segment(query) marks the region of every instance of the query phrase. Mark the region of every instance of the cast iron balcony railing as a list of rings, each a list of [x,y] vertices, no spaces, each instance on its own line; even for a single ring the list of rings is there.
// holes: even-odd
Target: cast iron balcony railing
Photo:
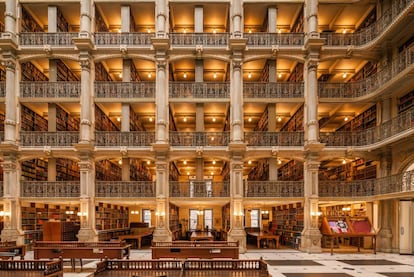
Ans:
[[[304,142],[304,132],[296,131],[298,132],[245,132],[244,136],[245,138],[245,142],[250,146],[303,146]]]
[[[409,171],[403,173],[385,177],[374,179],[347,181],[319,181],[319,197],[339,198],[380,196],[392,193],[401,193],[414,191],[414,171]]]
[[[20,98],[52,98],[61,100],[63,98],[79,98],[81,94],[81,82],[62,81],[56,82],[35,82],[21,81],[20,84]]]
[[[28,197],[51,198],[80,198],[80,181],[60,181],[56,182],[48,181],[21,181],[21,197]]]
[[[0,97],[3,97],[3,99],[6,95],[6,82],[4,81],[0,81]]]
[[[103,197],[126,198],[148,198],[155,197],[155,182],[149,181],[96,181],[95,196],[98,197]]]
[[[78,37],[78,33],[62,32],[55,33],[37,32],[21,32],[19,35],[19,41],[21,46],[28,47],[46,47],[46,45],[55,46],[74,46],[72,39]]]
[[[230,192],[229,182],[221,182],[199,181],[189,181],[185,182],[171,181],[169,183],[169,189],[170,197],[191,198],[219,197],[229,197],[229,190]]]
[[[170,144],[173,146],[227,146],[230,141],[230,132],[182,132],[170,131],[169,138],[170,136]]]
[[[155,132],[139,131],[124,132],[106,131],[95,131],[95,146],[104,147],[108,147],[127,146],[136,147],[151,146],[152,143],[155,143]]]
[[[169,82],[169,98],[186,98],[219,99],[230,99],[230,86],[229,82]]]
[[[229,33],[215,33],[217,34],[211,33],[171,33],[169,34],[171,42],[171,45],[175,47],[179,47],[196,46],[201,45],[204,47],[222,47],[226,48],[228,46],[229,38]]]
[[[244,184],[244,197],[270,197],[274,198],[281,197],[304,197],[304,181],[245,181]]]
[[[33,147],[45,146],[58,147],[69,147],[79,142],[79,132],[75,131],[65,131],[53,132],[31,131],[20,131],[20,146]]]
[[[155,82],[95,82],[95,98],[127,98],[129,99],[134,98],[155,98]]]
[[[397,135],[407,131],[414,130],[414,108],[411,108],[388,121],[381,124],[382,125],[359,131],[346,131],[342,132],[340,131],[331,133],[321,132],[320,135],[320,142],[324,144],[328,147],[353,146],[363,146],[372,145],[383,141]]]
[[[396,58],[392,60],[391,66],[384,67],[383,69],[373,74],[367,78],[361,81],[341,83],[322,82],[318,82],[319,98],[355,98],[369,95],[382,87],[394,78],[401,72],[414,64],[414,52],[407,49],[399,53]]]
[[[303,46],[305,38],[304,33],[244,33],[242,37],[247,38],[247,45],[252,48],[255,47],[268,47],[273,45],[288,46]]]
[[[369,43],[375,39],[393,25],[394,22],[398,20],[400,15],[405,11],[410,10],[413,6],[414,0],[396,0],[392,1],[392,5],[390,9],[386,10],[379,19],[368,27],[354,33],[343,34],[341,33],[321,33],[320,37],[326,40],[325,44],[331,46],[349,46],[347,45],[361,46]]]
[[[118,46],[122,45],[131,46],[143,46],[148,47],[152,45],[151,38],[156,36],[154,33],[126,33],[104,32],[98,32],[94,34],[95,41],[95,45],[100,46]]]
[[[273,98],[304,98],[304,82],[279,82],[275,83],[269,82],[271,83],[257,82],[245,82],[243,85],[243,97],[246,98],[268,98],[266,99]]]

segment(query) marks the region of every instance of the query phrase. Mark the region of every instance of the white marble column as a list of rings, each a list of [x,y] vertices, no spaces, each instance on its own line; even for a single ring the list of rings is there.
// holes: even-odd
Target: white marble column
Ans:
[[[274,6],[268,8],[268,32],[271,33],[276,33],[277,31],[277,8]]]
[[[242,65],[241,61],[233,61],[231,68],[232,75],[231,84],[231,109],[232,143],[241,143],[243,136],[243,108],[242,110],[243,104],[243,88],[242,69]]]
[[[2,37],[7,37],[14,38],[17,31],[17,26],[16,22],[17,22],[16,10],[17,4],[15,0],[6,0],[5,3],[4,22],[5,28],[4,33],[1,34]]]
[[[194,23],[195,33],[201,33],[204,31],[203,26],[203,6],[195,6],[194,11]]]
[[[48,32],[51,33],[56,33],[57,31],[57,6],[48,6]]]
[[[121,132],[129,132],[130,130],[130,112],[131,108],[129,103],[122,103],[121,106]],[[128,59],[124,59],[123,61],[122,74],[122,82],[131,82],[131,66],[132,60]]]
[[[130,32],[130,18],[131,20],[130,11],[130,6],[124,5],[123,5],[121,7],[121,32],[123,33]]]
[[[156,143],[161,144],[168,143],[168,124],[169,120],[168,111],[169,113],[168,104],[168,64],[164,56],[156,62],[156,116]]]
[[[304,204],[304,229],[302,232],[302,236],[300,249],[305,252],[310,253],[318,253],[322,252],[321,247],[321,235],[318,226],[319,215],[318,200],[318,177],[319,163],[316,157],[310,155],[306,160],[304,164],[304,195],[305,199]]]
[[[91,81],[93,74],[92,63],[88,56],[80,59],[81,71],[81,94],[80,103],[81,107],[80,118],[80,143],[90,143],[93,137],[93,129],[94,113],[93,92],[94,87]]]
[[[94,17],[94,8],[92,2],[92,0],[81,0],[80,3],[80,32],[79,36],[82,37],[89,37],[92,32],[92,20]]]
[[[4,129],[5,127],[4,134],[4,141],[8,143],[16,143],[17,124],[17,110],[16,108],[18,103],[15,83],[16,73],[16,63],[14,59],[14,56],[9,55],[11,59],[3,61],[6,73],[5,102],[5,114]]]
[[[156,0],[155,5],[155,9],[156,15],[155,13],[156,19],[156,36],[160,38],[162,38],[166,37],[168,30],[168,13],[169,13],[168,9],[168,5],[166,0]]]
[[[317,73],[318,61],[314,59],[309,59],[304,63],[307,68],[307,73],[305,76],[305,85],[306,89],[305,98],[305,113],[306,111],[305,121],[306,123],[305,132],[307,128],[307,143],[310,144],[319,143],[319,135],[318,112],[318,94]]]
[[[172,241],[172,234],[169,229],[169,216],[168,199],[169,195],[168,184],[168,163],[165,155],[158,155],[158,159],[156,162],[156,206],[156,223],[153,238],[154,241]]]
[[[242,37],[243,29],[243,11],[242,0],[233,0],[231,3],[231,19],[232,19],[231,24],[231,28],[233,36],[233,37],[237,38]]]
[[[308,36],[311,37],[319,37],[318,26],[318,0],[305,0],[305,19],[307,28]]]

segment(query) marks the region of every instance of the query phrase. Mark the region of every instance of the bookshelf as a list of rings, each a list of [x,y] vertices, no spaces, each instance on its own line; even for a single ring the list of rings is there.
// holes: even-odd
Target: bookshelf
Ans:
[[[131,106],[130,108],[130,131],[146,131],[145,127],[144,126],[143,122],[139,115],[136,113],[135,112]]]
[[[169,109],[169,130],[172,131],[178,131],[174,118],[172,114],[171,109]]]
[[[99,9],[95,9],[95,31],[98,32],[109,32],[109,29],[104,19],[101,14],[100,15]]]
[[[113,81],[110,75],[102,63],[98,62],[100,63],[95,63],[95,81]]]
[[[373,105],[368,109],[363,112],[346,124],[337,129],[336,131],[357,131],[364,130],[368,128],[375,127],[376,125],[376,105]]]
[[[29,62],[24,62],[26,63],[21,63],[21,80],[24,81],[48,81],[48,77],[39,69],[33,63]]]
[[[0,81],[6,81],[6,70],[5,72],[4,68],[0,68]]]
[[[46,241],[76,241],[77,239],[76,235],[79,231],[80,227],[80,225],[73,222],[50,221],[48,221],[43,223],[43,240]]]
[[[360,180],[371,179],[376,178],[377,165],[378,163],[376,161],[360,159],[358,159],[349,163],[335,167],[331,168],[325,168],[321,167],[319,173],[319,179],[322,180],[345,181]]]
[[[56,158],[56,180],[59,181],[79,181],[80,179],[80,170],[79,166],[77,162],[72,160],[60,158]]]
[[[278,180],[283,181],[296,181],[303,180],[304,175],[304,171],[303,162],[298,161],[294,160],[292,160],[281,166],[278,170]]]
[[[269,61],[267,61],[266,64],[265,64],[263,69],[259,78],[259,82],[269,82],[269,70],[270,66],[269,65]]]
[[[269,179],[269,161],[266,159],[261,159],[263,160],[258,160],[258,161],[255,167],[249,172],[248,176],[248,180],[253,181],[264,181]]]
[[[30,160],[26,160],[21,163],[21,180],[24,181],[47,181],[48,179],[48,163],[46,160],[40,159],[34,159]]]
[[[172,240],[179,240],[181,237],[182,231],[181,226],[179,223],[179,207],[171,203],[169,203],[170,210],[169,213],[169,227],[172,234]]]
[[[180,174],[178,169],[174,161],[172,161],[171,163],[170,161],[169,172],[169,181],[178,181],[179,179]]]
[[[376,73],[377,71],[377,64],[372,62],[367,62],[361,69],[350,78],[348,82],[354,82],[363,80]]]
[[[281,131],[293,132],[294,131],[303,131],[304,129],[303,125],[304,111],[304,105],[302,104],[289,120],[284,124],[280,130]]]
[[[134,82],[138,82],[142,81],[139,75],[139,73],[133,61],[131,60],[130,66],[131,76],[131,81]]]
[[[0,132],[4,132],[4,128],[5,114],[0,113]]]
[[[59,131],[79,131],[79,127],[80,123],[78,118],[73,117],[59,105],[56,105],[56,130]]]
[[[129,227],[129,208],[124,206],[114,205],[107,203],[100,203],[95,207],[96,225],[96,230],[109,230],[124,229]]]
[[[281,243],[285,245],[290,246],[295,248],[297,245],[297,238],[300,237],[302,231],[304,227],[304,209],[302,203],[299,202],[297,203],[288,204],[272,207],[272,231],[277,234],[281,236]]]
[[[133,181],[152,181],[152,175],[150,171],[146,166],[146,164],[144,161],[136,159],[130,159],[130,180]]]
[[[24,131],[47,131],[48,129],[48,123],[47,119],[46,119],[32,110],[23,105],[21,105],[22,114],[21,119],[21,130]]]
[[[69,24],[63,15],[59,8],[57,8],[57,28],[58,32],[69,32]]]
[[[119,127],[98,107],[100,106],[95,105],[95,130],[100,131],[119,131]]]
[[[268,106],[267,106],[261,116],[254,129],[254,131],[260,131],[258,132],[264,131],[268,131],[268,123],[269,117]]]
[[[43,28],[40,25],[24,7],[24,5],[23,4],[21,11],[22,11],[21,20],[21,32],[44,32]]]
[[[290,32],[293,33],[300,33],[304,31],[304,23],[303,6],[300,10],[300,11],[291,28]]]
[[[56,60],[57,74],[57,81],[80,81],[80,79],[77,75],[73,73],[69,67],[62,61],[60,60]]]
[[[122,170],[121,166],[117,163],[109,160],[102,160],[96,162],[95,165],[96,170],[95,171],[96,176],[96,180],[101,181],[121,181],[122,179]]]
[[[289,76],[287,82],[302,82],[304,81],[303,74],[304,68],[304,64],[302,63],[297,63],[296,65]]]
[[[398,108],[398,112],[401,113],[410,109],[414,107],[414,90],[399,98]]]
[[[230,228],[230,202],[222,207],[222,229],[225,233],[226,235]]]

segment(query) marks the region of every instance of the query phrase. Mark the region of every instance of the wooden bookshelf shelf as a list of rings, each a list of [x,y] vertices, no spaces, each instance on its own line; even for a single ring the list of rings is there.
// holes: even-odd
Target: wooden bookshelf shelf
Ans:
[[[272,208],[272,232],[276,234],[280,235],[282,244],[289,246],[293,248],[297,248],[301,233],[304,227],[304,209],[302,203],[298,202],[298,203],[276,206]]]

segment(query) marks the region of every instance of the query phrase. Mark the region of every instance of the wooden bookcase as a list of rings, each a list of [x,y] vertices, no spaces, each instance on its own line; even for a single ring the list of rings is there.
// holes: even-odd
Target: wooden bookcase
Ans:
[[[56,158],[56,180],[59,181],[79,181],[80,179],[80,170],[79,166],[77,162],[72,160],[60,158]]]
[[[399,99],[398,108],[398,112],[401,113],[410,109],[414,107],[414,90],[405,95]]]
[[[180,224],[179,223],[179,207],[171,203],[169,203],[170,210],[169,211],[169,226],[170,230],[172,233],[172,240],[177,240],[181,239],[182,229]]]
[[[98,62],[100,63],[95,63],[95,81],[104,81],[108,82],[109,81],[113,81],[110,75],[102,63]]]
[[[292,71],[287,80],[289,82],[302,82],[304,81],[303,74],[304,68],[304,64],[298,62]]]
[[[248,176],[248,180],[255,181],[264,181],[269,179],[269,162],[267,159],[263,159],[258,161],[256,166],[249,172]]]
[[[136,159],[130,159],[130,180],[133,181],[152,181],[152,175],[150,171],[146,166],[146,162]]]
[[[70,27],[68,22],[63,15],[59,8],[57,8],[57,31],[60,32],[69,32]]]
[[[304,105],[301,105],[295,113],[291,117],[283,126],[280,130],[281,131],[286,131],[290,132],[297,131],[303,131],[304,129],[303,125],[304,113]]]
[[[56,130],[59,131],[79,131],[80,122],[78,118],[73,117],[66,111],[61,107],[58,105],[56,105]]]
[[[277,234],[281,236],[281,243],[290,247],[297,248],[298,241],[302,231],[304,227],[304,209],[302,203],[299,202],[297,203],[288,204],[272,207],[272,232]]]
[[[283,181],[296,181],[303,180],[304,176],[304,172],[303,163],[299,161],[293,160],[292,160],[281,166],[278,170],[278,180]]]
[[[304,32],[304,20],[303,7],[302,7],[294,23],[291,28],[290,32],[293,33],[300,33]]]
[[[319,173],[320,180],[329,180],[346,181],[359,180],[372,179],[376,178],[377,166],[378,162],[370,160],[358,159],[346,164],[332,168],[328,169],[321,167]]]
[[[6,73],[4,69],[5,68],[0,68],[0,81],[6,81]]]
[[[73,222],[50,221],[48,221],[43,223],[43,241],[76,241],[77,237],[76,236],[80,228],[80,225]]]
[[[57,74],[57,81],[80,81],[80,79],[77,75],[73,73],[69,67],[62,61],[60,60],[56,60]]]
[[[335,131],[357,131],[364,130],[368,128],[375,127],[376,125],[376,105],[373,105],[368,109],[357,116],[349,122],[338,129]]]
[[[0,132],[4,132],[4,128],[5,114],[0,113]]]
[[[21,112],[22,110],[21,119],[21,130],[24,131],[47,131],[48,129],[48,120],[43,117],[30,109],[23,105],[21,105]]]
[[[349,82],[354,82],[363,80],[369,77],[377,72],[377,64],[372,62],[367,62],[361,69],[350,78]]]
[[[269,70],[270,66],[269,65],[269,61],[267,61],[266,64],[265,64],[263,69],[259,78],[259,82],[269,82]]]
[[[122,229],[129,228],[129,208],[127,207],[109,204],[100,203],[95,207],[96,227],[97,230],[109,230]]]
[[[109,29],[104,19],[101,14],[100,15],[99,9],[95,9],[95,32],[109,32]]]
[[[268,106],[267,106],[261,116],[258,122],[257,123],[256,128],[255,126],[254,131],[260,131],[258,132],[264,131],[268,131],[268,125],[269,117]]]
[[[21,9],[22,13],[21,18],[21,32],[44,32],[43,28],[40,25],[33,17],[25,8],[23,4]]]
[[[119,127],[98,107],[100,106],[95,105],[95,130],[100,131],[119,131]]]
[[[172,161],[170,162],[169,171],[169,181],[178,181],[179,179],[180,173],[174,161]]]
[[[100,160],[102,161],[97,161],[95,164],[95,168],[96,180],[99,181],[121,181],[122,179],[122,169],[120,165],[119,164],[109,160]]]
[[[169,109],[169,130],[172,131],[178,131],[174,118],[172,114],[171,109]]]
[[[21,81],[47,81],[50,79],[41,71],[43,70],[38,69],[33,63],[29,62],[24,62],[26,63],[21,63]]]
[[[138,114],[130,107],[130,131],[146,131],[144,124],[142,120]]]
[[[21,180],[24,181],[47,181],[48,179],[48,163],[46,160],[38,159],[34,159],[30,160],[26,160],[21,163]]]

